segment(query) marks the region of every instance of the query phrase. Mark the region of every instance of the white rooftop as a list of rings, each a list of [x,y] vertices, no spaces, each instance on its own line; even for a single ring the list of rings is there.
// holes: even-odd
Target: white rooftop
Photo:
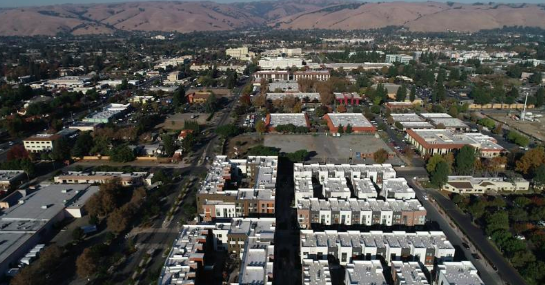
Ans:
[[[274,127],[280,125],[286,125],[291,124],[298,127],[308,127],[307,122],[306,115],[303,113],[276,113],[274,114],[270,114],[270,126]]]
[[[352,262],[354,263],[347,264],[346,269],[345,280],[345,284],[354,285],[387,285],[383,272],[383,268],[379,260],[356,260]]]
[[[332,124],[335,126],[341,125],[346,126],[349,124],[353,127],[372,127],[373,125],[364,117],[362,113],[328,113],[327,115],[331,120]]]
[[[442,264],[438,265],[439,276],[439,280],[443,280],[440,278],[444,278],[444,281],[449,282],[446,284],[459,285],[484,285],[484,283],[479,276],[477,270],[474,266],[470,261],[462,261],[460,262],[445,262]]]

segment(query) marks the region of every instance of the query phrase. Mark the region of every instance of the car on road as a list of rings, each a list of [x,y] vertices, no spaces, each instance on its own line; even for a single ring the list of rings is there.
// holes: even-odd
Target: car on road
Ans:
[[[9,146],[13,146],[15,144],[11,141],[9,142],[8,143]]]
[[[462,242],[462,245],[465,249],[469,249],[470,248],[468,244],[466,242]]]

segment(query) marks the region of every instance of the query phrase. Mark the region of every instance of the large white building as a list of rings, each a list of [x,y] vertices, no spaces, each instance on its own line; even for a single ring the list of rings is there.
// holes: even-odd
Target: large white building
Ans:
[[[448,182],[443,186],[443,190],[455,193],[464,194],[484,194],[490,191],[499,192],[510,192],[525,191],[529,190],[530,185],[529,181],[522,179],[514,179],[512,180],[500,177],[483,177],[461,176],[448,176]]]
[[[298,68],[302,68],[304,66],[303,61],[303,59],[299,58],[284,58],[278,57],[280,58],[266,58],[259,60],[259,67],[263,70],[274,70],[278,68],[281,69],[285,69],[294,67]]]
[[[254,56],[255,55],[254,53],[249,51],[248,47],[240,47],[238,48],[232,48],[226,49],[226,55],[239,60],[251,60]]]
[[[382,265],[380,260],[356,260],[351,263],[346,265],[345,272],[345,284],[356,285],[387,285],[386,279],[385,279]]]

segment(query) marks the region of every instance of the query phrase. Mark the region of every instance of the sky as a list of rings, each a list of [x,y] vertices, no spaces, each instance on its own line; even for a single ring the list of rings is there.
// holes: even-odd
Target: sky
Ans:
[[[78,4],[103,3],[128,2],[135,2],[150,1],[148,0],[0,0],[0,7],[14,7],[35,6],[39,6],[55,4],[63,4],[67,3]],[[545,3],[545,0],[496,0],[492,2],[499,3]],[[247,2],[253,0],[209,0],[211,1],[220,3],[237,2]],[[480,2],[488,2],[490,1],[478,0],[453,0],[453,2],[467,3]],[[427,0],[414,0],[412,1],[406,1],[409,2],[423,2]],[[365,0],[364,2],[376,2],[380,0]],[[381,0],[381,2],[391,2],[395,0]],[[448,1],[434,0],[440,2],[446,2]],[[188,0],[191,1],[199,1],[197,0]]]

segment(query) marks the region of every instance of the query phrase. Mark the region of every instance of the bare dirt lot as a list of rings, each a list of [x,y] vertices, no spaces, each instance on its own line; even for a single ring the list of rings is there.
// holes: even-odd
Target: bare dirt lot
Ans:
[[[264,145],[270,147],[275,147],[280,148],[282,152],[294,152],[298,150],[304,149],[310,152],[315,152],[315,156],[310,159],[314,162],[339,163],[347,163],[349,159],[352,155],[353,163],[374,163],[373,159],[359,157],[359,154],[372,153],[382,148],[395,155],[395,153],[384,141],[372,135],[361,135],[357,134],[348,135],[344,135],[340,137],[327,136],[322,134],[318,135],[296,135],[274,134],[268,134],[264,136]],[[396,156],[390,159],[386,162],[394,165],[398,165],[402,164],[401,160]]]
[[[226,151],[226,155],[231,158],[238,157],[245,157],[249,149],[255,146],[262,144],[262,141],[257,134],[243,134],[232,138],[229,140],[225,149]],[[239,155],[235,155],[235,151],[237,154]]]
[[[156,128],[162,128],[168,130],[179,130],[183,129],[184,123],[186,121],[197,121],[201,126],[207,123],[206,119],[208,118],[209,114],[203,113],[178,113],[169,116],[164,123],[158,125]],[[198,116],[192,119],[191,116]]]
[[[493,112],[482,112],[494,119],[518,130],[529,135],[533,136],[539,140],[544,141],[545,139],[545,117],[536,118],[541,121],[524,121],[516,120],[510,116],[508,116],[509,112],[500,112],[497,111]],[[510,114],[513,115],[516,113],[512,111]],[[533,110],[532,113],[537,114]],[[516,114],[519,115],[518,111]]]

